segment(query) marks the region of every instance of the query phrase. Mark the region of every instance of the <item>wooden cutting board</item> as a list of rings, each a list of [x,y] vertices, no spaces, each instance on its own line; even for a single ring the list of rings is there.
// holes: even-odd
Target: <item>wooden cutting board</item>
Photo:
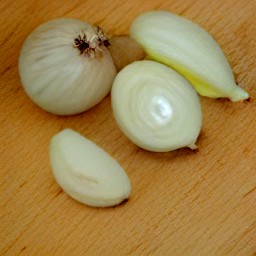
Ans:
[[[1,38],[0,137],[0,170],[1,174],[0,223],[0,255],[7,255],[145,255],[171,255],[220,256],[224,255],[245,256],[256,255],[256,94],[255,82],[256,78],[256,0],[182,0],[121,1],[113,0],[36,1],[28,0],[13,1],[1,0],[1,7]],[[168,153],[153,153],[140,149],[129,141],[122,133],[115,122],[112,114],[109,96],[94,108],[80,115],[65,117],[54,116],[41,110],[31,102],[22,89],[18,73],[18,57],[23,41],[36,26],[51,19],[61,17],[72,17],[99,24],[112,34],[126,34],[133,19],[140,13],[157,9],[168,10],[194,20],[208,30],[216,39],[228,56],[238,83],[251,94],[251,102],[232,103],[225,100],[210,99],[201,97],[204,118],[202,132],[198,141],[200,149],[197,154],[185,148]],[[52,136],[67,126],[75,129],[96,143],[117,159],[127,172],[131,180],[133,188],[130,200],[121,206],[105,209],[90,208],[76,202],[66,195],[54,181],[49,162],[48,152],[49,142]]]

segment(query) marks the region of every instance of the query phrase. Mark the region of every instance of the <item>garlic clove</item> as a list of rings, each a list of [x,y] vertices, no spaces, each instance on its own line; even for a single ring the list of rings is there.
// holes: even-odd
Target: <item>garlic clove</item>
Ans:
[[[229,64],[223,52],[211,35],[198,25],[182,17],[166,11],[153,11],[145,13],[136,18],[131,27],[130,34],[145,50],[151,59],[161,62],[170,66],[183,75],[187,79],[188,79],[195,88],[201,95],[215,98],[226,97],[233,101],[246,100],[249,96],[247,92],[236,85],[235,79]]]
[[[44,23],[34,30],[28,37],[23,44],[19,59],[19,70],[21,81],[26,92],[33,101],[40,107],[49,112],[60,115],[66,115],[77,114],[87,110],[100,102],[109,92],[111,88],[113,80],[116,75],[116,69],[111,56],[107,48],[102,40],[106,40],[101,31],[97,31],[94,26],[80,20],[61,18]]]
[[[175,71],[162,64],[152,61],[144,60],[132,63],[119,72],[114,81],[111,92],[112,103],[112,107],[115,118],[120,128],[128,138],[141,148],[156,152],[164,152],[174,150],[183,147],[196,148],[195,144],[201,128],[202,122],[202,117],[201,108],[198,95],[188,81]]]
[[[71,129],[65,129],[53,137],[50,144],[50,160],[54,176],[57,182],[68,195],[80,202],[89,206],[102,207],[114,206],[120,203],[129,197],[131,190],[131,185],[128,177],[120,165],[109,155],[103,150],[92,142]]]

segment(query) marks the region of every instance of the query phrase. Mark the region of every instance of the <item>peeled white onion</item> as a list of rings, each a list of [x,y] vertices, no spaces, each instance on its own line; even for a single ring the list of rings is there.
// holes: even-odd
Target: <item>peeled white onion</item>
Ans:
[[[65,129],[52,138],[50,146],[50,160],[54,176],[57,182],[68,195],[80,202],[87,205],[98,207],[106,207],[119,204],[126,199],[128,199],[131,192],[131,185],[128,176],[120,165],[108,154],[94,143],[73,130],[69,129]]]
[[[117,122],[122,130],[130,140],[140,147],[150,151],[161,152],[169,151],[183,147],[196,148],[195,144],[201,128],[202,120],[201,108],[198,95],[191,85],[180,74],[164,65],[153,61],[144,60],[135,62],[127,66],[119,72],[114,81],[111,93],[113,112]]]
[[[85,22],[74,19],[61,18],[47,22],[41,25],[32,32],[25,41],[22,48],[19,59],[19,69],[21,80],[25,90],[31,99],[39,106],[45,110],[55,114],[63,115],[76,114],[84,111],[92,107],[101,101],[109,92],[114,78],[116,74],[116,69],[110,54],[100,37],[105,36],[100,30],[100,35],[97,33],[96,28]],[[75,40],[84,36],[85,34],[90,42],[90,50],[82,52],[75,46]]]
[[[236,85],[235,79],[229,64],[223,52],[211,35],[198,25],[182,17],[166,11],[152,11],[141,15],[135,19],[131,27],[130,34],[144,49],[149,56],[153,59],[168,65],[172,67],[188,79],[195,88],[201,95],[215,98],[226,97],[233,101],[238,101],[246,99],[249,97],[248,93],[244,90]]]

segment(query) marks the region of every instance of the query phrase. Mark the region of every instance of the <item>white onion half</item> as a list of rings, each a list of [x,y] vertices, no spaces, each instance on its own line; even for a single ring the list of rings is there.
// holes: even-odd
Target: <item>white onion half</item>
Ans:
[[[101,101],[109,92],[114,78],[116,74],[116,70],[110,54],[105,46],[101,46],[101,51],[93,57],[82,53],[74,46],[74,39],[78,37],[81,32],[86,31],[94,35],[95,31],[91,25],[85,22],[74,19],[67,19],[61,18],[44,23],[34,30],[25,41],[20,54],[19,61],[19,70],[22,83],[26,92],[33,101],[42,108],[52,113],[62,115],[76,114],[84,111],[92,107]]]
[[[130,34],[144,49],[149,56],[153,59],[168,65],[172,67],[188,79],[191,83],[201,95],[215,98],[226,97],[234,101],[238,101],[246,99],[249,97],[248,93],[236,85],[233,73],[227,60],[221,49],[211,35],[198,25],[182,17],[166,11],[151,11],[153,12],[144,13],[135,19],[131,27]]]
[[[161,152],[169,151],[183,147],[196,148],[195,144],[201,128],[202,120],[201,108],[198,95],[193,88],[180,74],[164,65],[153,61],[144,60],[135,62],[125,67],[117,76],[114,81],[111,93],[113,112],[117,122],[122,130],[130,140],[140,147],[150,151]]]

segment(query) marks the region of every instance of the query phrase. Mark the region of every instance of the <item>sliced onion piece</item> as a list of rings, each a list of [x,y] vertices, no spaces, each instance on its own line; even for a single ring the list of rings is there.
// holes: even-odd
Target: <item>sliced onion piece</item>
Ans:
[[[111,94],[113,112],[117,122],[122,130],[130,140],[140,147],[150,151],[163,152],[174,150],[183,147],[196,148],[195,144],[201,128],[202,118],[201,109],[198,95],[193,88],[180,74],[164,65],[153,61],[146,60],[135,62],[127,66],[118,74],[114,81]]]
[[[120,203],[129,197],[131,190],[131,185],[127,175],[123,169],[114,159],[98,146],[78,133],[70,129],[65,129],[52,138],[50,146],[50,160],[54,176],[57,182],[68,195],[80,202],[89,206],[102,207],[114,206]]]
[[[155,60],[170,66],[186,77],[201,95],[215,98],[226,97],[233,101],[240,101],[249,98],[249,94],[244,90],[237,86],[230,66],[224,54],[219,46],[210,34],[206,32],[203,28],[193,22],[182,17],[166,11],[151,11],[143,14],[136,18],[131,27],[131,37],[135,39],[144,49],[151,59]]]

